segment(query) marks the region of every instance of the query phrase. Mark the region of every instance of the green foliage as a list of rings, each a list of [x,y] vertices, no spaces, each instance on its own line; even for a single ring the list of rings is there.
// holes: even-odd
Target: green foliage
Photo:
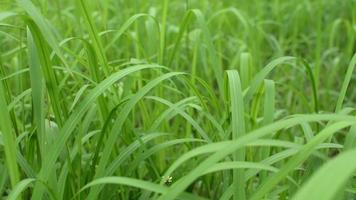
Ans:
[[[126,199],[191,200],[200,199],[242,200],[277,199],[353,199],[356,194],[355,168],[356,129],[355,22],[354,1],[294,0],[242,0],[238,1],[160,0],[104,1],[64,0],[4,0],[0,4],[0,199],[73,199]]]

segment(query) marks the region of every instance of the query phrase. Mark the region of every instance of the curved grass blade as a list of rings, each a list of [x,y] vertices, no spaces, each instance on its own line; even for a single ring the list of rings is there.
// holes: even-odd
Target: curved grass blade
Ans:
[[[23,8],[26,12],[33,20],[39,28],[39,30],[43,36],[46,36],[44,38],[60,59],[67,68],[69,68],[69,66],[66,61],[64,56],[58,44],[59,44],[56,34],[53,33],[53,31],[48,22],[42,15],[35,6],[30,0],[16,0],[19,6]]]
[[[109,73],[109,68],[108,63],[103,46],[101,41],[96,27],[90,15],[87,7],[83,0],[80,0],[76,1],[76,4],[79,9],[84,17],[84,20],[88,29],[90,38],[92,41],[95,51],[98,56],[100,62],[103,66],[103,69],[105,73],[105,75],[108,75]]]
[[[157,65],[138,65],[131,67],[127,68],[113,74],[104,80],[99,83],[95,88],[91,90],[87,97],[76,107],[71,115],[70,115],[61,129],[57,137],[55,138],[56,142],[49,151],[48,154],[49,156],[44,160],[43,165],[37,179],[46,182],[49,178],[51,170],[52,170],[59,155],[65,146],[66,141],[68,140],[76,126],[80,121],[83,116],[86,112],[92,105],[97,98],[107,89],[114,83],[119,80],[127,76],[132,73],[145,69],[154,68],[161,68]],[[36,182],[32,199],[40,199],[43,193],[43,187]]]
[[[311,200],[315,199],[332,200],[336,198],[339,193],[339,191],[343,188],[347,181],[352,175],[352,174],[356,169],[356,162],[355,157],[356,153],[356,149],[353,149],[342,153],[332,160],[323,165],[302,187],[292,199],[295,200]]]
[[[82,192],[84,190],[97,185],[106,184],[114,184],[125,185],[134,187],[158,193],[162,193],[162,192],[166,191],[167,187],[163,186],[146,181],[136,179],[127,177],[105,177],[94,180],[82,188],[78,193]],[[187,193],[183,193],[178,199],[187,200],[203,200],[206,198],[201,198],[191,194]]]
[[[283,179],[288,175],[288,173],[297,167],[305,161],[312,152],[315,146],[316,146],[328,138],[336,132],[341,129],[354,124],[355,123],[340,121],[342,122],[337,122],[331,125],[324,129],[319,133],[311,140],[299,151],[297,155],[293,156],[280,170],[279,172],[273,175],[266,180],[256,191],[250,199],[253,200],[261,199],[265,195]]]
[[[349,126],[356,123],[354,117],[347,117],[344,115],[319,115],[313,114],[315,115],[299,115],[288,119],[282,120],[256,130],[249,133],[237,140],[232,141],[231,145],[225,146],[209,157],[192,170],[185,176],[171,186],[167,192],[162,194],[158,199],[161,200],[171,200],[176,197],[198,177],[199,177],[201,173],[211,166],[235,151],[240,148],[245,144],[252,141],[257,139],[268,135],[274,132],[283,128],[290,127],[294,126],[303,122],[319,121],[324,120],[336,120],[341,121],[336,124],[336,126],[330,127],[324,130],[325,134],[318,134],[324,136],[328,134],[327,136],[334,131],[344,127]],[[308,145],[306,150],[310,150]],[[266,190],[262,192],[265,194]],[[316,141],[319,142],[319,140]]]
[[[253,79],[254,80],[251,80],[249,88],[248,88],[243,92],[245,93],[246,92],[244,99],[245,103],[251,102],[250,101],[262,82],[271,71],[276,67],[281,64],[285,63],[289,61],[295,60],[295,58],[294,57],[286,56],[285,57],[281,57],[274,60],[267,64]]]
[[[243,96],[242,91],[240,79],[238,72],[235,70],[228,70],[227,72],[229,92],[230,96],[231,110],[231,120],[232,136],[232,140],[236,140],[240,138],[245,135],[245,131],[244,108]],[[233,196],[233,200],[242,200],[246,199],[245,188],[245,180],[244,175],[245,169],[233,169],[233,184],[236,189]],[[245,161],[245,149],[243,148],[233,154],[233,161]]]
[[[174,104],[162,98],[154,96],[150,96],[152,97],[148,97],[146,98],[152,99],[167,105],[168,106],[172,109],[177,112],[183,117],[196,129],[203,139],[210,142],[212,141],[208,135],[194,119],[189,115],[181,109],[177,108],[179,107],[174,106]],[[154,124],[153,128],[155,128],[158,126]]]
[[[32,183],[36,181],[37,180],[33,178],[30,178],[22,180],[18,183],[17,184],[10,193],[8,197],[7,196],[7,200],[17,200],[20,196],[20,195],[26,188],[30,187]]]
[[[115,121],[111,131],[109,134],[102,152],[103,155],[100,160],[96,173],[95,178],[98,178],[104,175],[109,159],[117,138],[121,132],[122,127],[125,122],[127,117],[131,111],[138,101],[142,99],[148,92],[163,81],[172,77],[185,74],[180,72],[170,72],[159,77],[151,81],[138,91],[135,95],[131,97],[122,109],[119,114],[120,118]],[[96,199],[96,198],[100,190],[93,188],[88,197],[88,199]]]

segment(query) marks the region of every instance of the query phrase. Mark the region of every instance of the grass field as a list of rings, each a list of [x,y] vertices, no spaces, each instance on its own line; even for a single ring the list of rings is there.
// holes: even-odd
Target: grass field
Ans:
[[[308,200],[329,200],[356,199],[356,53],[356,0],[112,0],[0,0],[0,199],[65,200],[127,199],[188,200],[202,199],[239,200],[279,199]]]

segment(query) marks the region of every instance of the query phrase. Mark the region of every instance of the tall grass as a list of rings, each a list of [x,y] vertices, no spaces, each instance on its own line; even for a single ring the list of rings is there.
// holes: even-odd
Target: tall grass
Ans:
[[[354,199],[356,195],[355,169],[356,141],[355,21],[354,2],[350,0],[338,1],[309,0],[271,1],[249,0],[232,1],[162,0],[103,1],[65,0],[5,0],[0,3],[0,199],[90,199],[184,199],[258,200],[266,199]]]

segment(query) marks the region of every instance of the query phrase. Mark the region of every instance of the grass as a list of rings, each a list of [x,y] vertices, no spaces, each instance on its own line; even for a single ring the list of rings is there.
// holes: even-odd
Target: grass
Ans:
[[[0,7],[0,199],[16,200],[21,199],[72,199],[154,199],[163,200],[184,199],[258,200],[263,199],[354,199],[356,195],[355,168],[356,133],[355,28],[356,16],[352,9],[355,3],[351,0],[339,1],[308,0],[272,1],[249,0],[231,1],[163,0],[104,1],[64,0],[2,0]]]

